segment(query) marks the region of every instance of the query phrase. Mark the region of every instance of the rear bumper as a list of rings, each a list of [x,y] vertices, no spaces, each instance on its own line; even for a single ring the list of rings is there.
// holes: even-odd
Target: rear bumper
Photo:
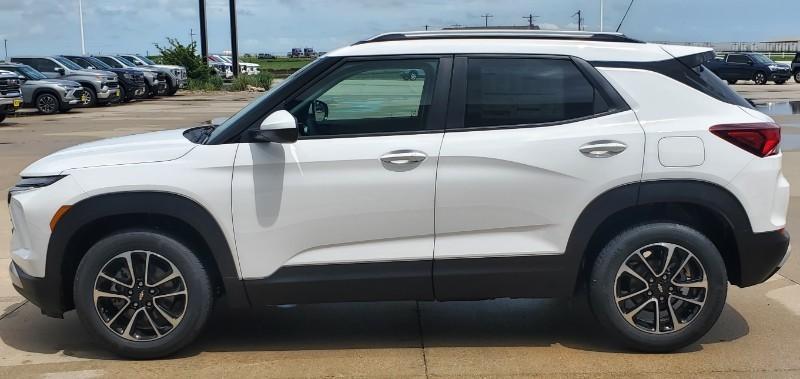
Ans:
[[[785,230],[772,231],[774,232],[756,233],[739,237],[739,266],[740,272],[739,279],[739,283],[733,283],[741,287],[746,287],[755,285],[764,282],[777,272],[788,259],[791,250],[789,233]]]
[[[30,276],[21,269],[12,261],[9,267],[11,281],[16,291],[32,303],[41,309],[43,314],[53,317],[62,318],[63,314],[61,300],[61,292],[56,284],[55,285],[45,277],[41,278]]]

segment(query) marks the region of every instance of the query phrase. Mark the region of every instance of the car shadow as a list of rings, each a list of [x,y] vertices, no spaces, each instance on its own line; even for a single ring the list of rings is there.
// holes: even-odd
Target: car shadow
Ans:
[[[209,352],[234,352],[327,350],[440,347],[543,347],[558,345],[577,350],[600,352],[631,352],[612,334],[605,331],[594,319],[585,300],[578,298],[570,300],[501,299],[475,302],[391,302],[322,304],[281,307],[266,307],[254,310],[238,311],[219,308],[215,310],[207,328],[195,342],[172,358],[187,358]],[[38,315],[38,309],[29,304],[0,320],[0,339],[11,348],[27,352],[46,354],[62,353],[68,356],[93,359],[118,359],[88,337],[74,312],[69,312],[62,321]],[[718,323],[701,341],[680,351],[684,353],[702,350],[704,345],[738,339],[750,333],[748,323],[736,309],[727,304]]]

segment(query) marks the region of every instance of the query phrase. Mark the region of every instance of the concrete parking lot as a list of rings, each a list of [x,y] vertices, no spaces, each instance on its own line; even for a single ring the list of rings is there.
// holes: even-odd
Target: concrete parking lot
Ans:
[[[13,290],[7,272],[10,229],[5,202],[0,202],[0,377],[164,377],[442,377],[553,376],[630,377],[637,376],[766,377],[800,377],[800,259],[797,253],[779,273],[762,285],[745,289],[731,287],[727,305],[717,325],[697,344],[671,355],[636,354],[626,350],[594,322],[584,299],[562,300],[506,300],[436,303],[399,302],[315,305],[258,309],[246,314],[217,309],[205,334],[187,349],[171,359],[141,362],[120,360],[104,351],[87,336],[73,311],[62,320],[45,317]],[[189,126],[211,118],[230,115],[247,103],[255,94],[227,94],[222,95],[182,94],[175,97],[108,108],[78,109],[68,114],[49,116],[30,115],[11,118],[0,126],[0,191],[12,186],[25,166],[45,155],[65,147],[100,138]],[[781,86],[736,85],[736,89],[774,115],[784,127],[784,172],[793,184],[788,231],[800,239],[800,83]]]

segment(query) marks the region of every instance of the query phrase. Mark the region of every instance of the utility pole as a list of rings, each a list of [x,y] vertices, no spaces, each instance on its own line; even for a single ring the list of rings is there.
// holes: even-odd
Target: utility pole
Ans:
[[[529,29],[533,29],[535,28],[535,24],[534,23],[535,19],[539,18],[540,17],[535,15],[535,14],[532,13],[527,16],[525,16],[522,18],[528,20],[528,23]]]
[[[239,65],[237,32],[236,13],[236,9],[235,0],[229,0],[230,21],[231,31],[231,41],[232,57],[233,73],[236,78],[240,74]]]
[[[205,8],[205,0],[199,0],[199,7],[200,29],[200,36],[201,58],[204,63],[207,63],[208,52],[207,33],[206,13]]]
[[[600,32],[603,32],[604,30],[604,0],[600,0]]]
[[[494,17],[493,15],[486,13],[488,14],[481,15],[480,17],[484,18],[485,22],[485,27],[488,28],[488,19]]]
[[[7,43],[7,39],[4,39],[4,41],[5,57],[4,62],[8,62],[8,54]]]
[[[572,15],[573,17],[577,16],[578,22],[578,31],[582,31],[583,29],[582,25],[583,20],[582,16],[582,12],[583,11],[579,10],[574,14]]]
[[[80,29],[81,47],[81,51],[82,55],[86,55],[85,45],[84,34],[83,13],[82,8],[82,0],[78,0],[79,6],[79,15]]]
[[[426,31],[430,30],[429,29],[429,25],[426,25],[424,26]]]
[[[190,34],[189,32],[190,38],[190,43],[194,44],[194,40],[193,37],[197,34],[193,33],[193,29],[191,27],[190,29]]]

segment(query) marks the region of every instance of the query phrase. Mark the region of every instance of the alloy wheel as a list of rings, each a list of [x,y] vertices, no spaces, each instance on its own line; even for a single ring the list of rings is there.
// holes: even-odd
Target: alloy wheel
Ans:
[[[627,257],[616,274],[614,292],[615,302],[624,319],[632,326],[642,331],[653,334],[669,334],[685,328],[699,315],[705,304],[708,291],[708,282],[705,269],[699,259],[689,250],[679,245],[668,243],[656,243],[638,249]]]
[[[766,81],[766,76],[764,73],[760,72],[759,72],[755,74],[754,81],[755,83],[760,85],[765,84],[766,84],[767,80]]]
[[[82,105],[86,106],[90,106],[94,104],[94,95],[92,91],[88,90],[84,90],[84,94],[83,98]]]
[[[188,300],[188,289],[183,276],[176,266],[163,256],[149,251],[129,251],[117,255],[106,263],[97,275],[94,286],[94,303],[98,315],[107,328],[121,337],[133,341],[152,341],[163,337],[173,331],[180,323],[184,317]]]
[[[54,96],[50,94],[43,94],[38,97],[36,104],[37,108],[41,113],[48,114],[52,114],[57,112],[59,108],[58,100]]]

